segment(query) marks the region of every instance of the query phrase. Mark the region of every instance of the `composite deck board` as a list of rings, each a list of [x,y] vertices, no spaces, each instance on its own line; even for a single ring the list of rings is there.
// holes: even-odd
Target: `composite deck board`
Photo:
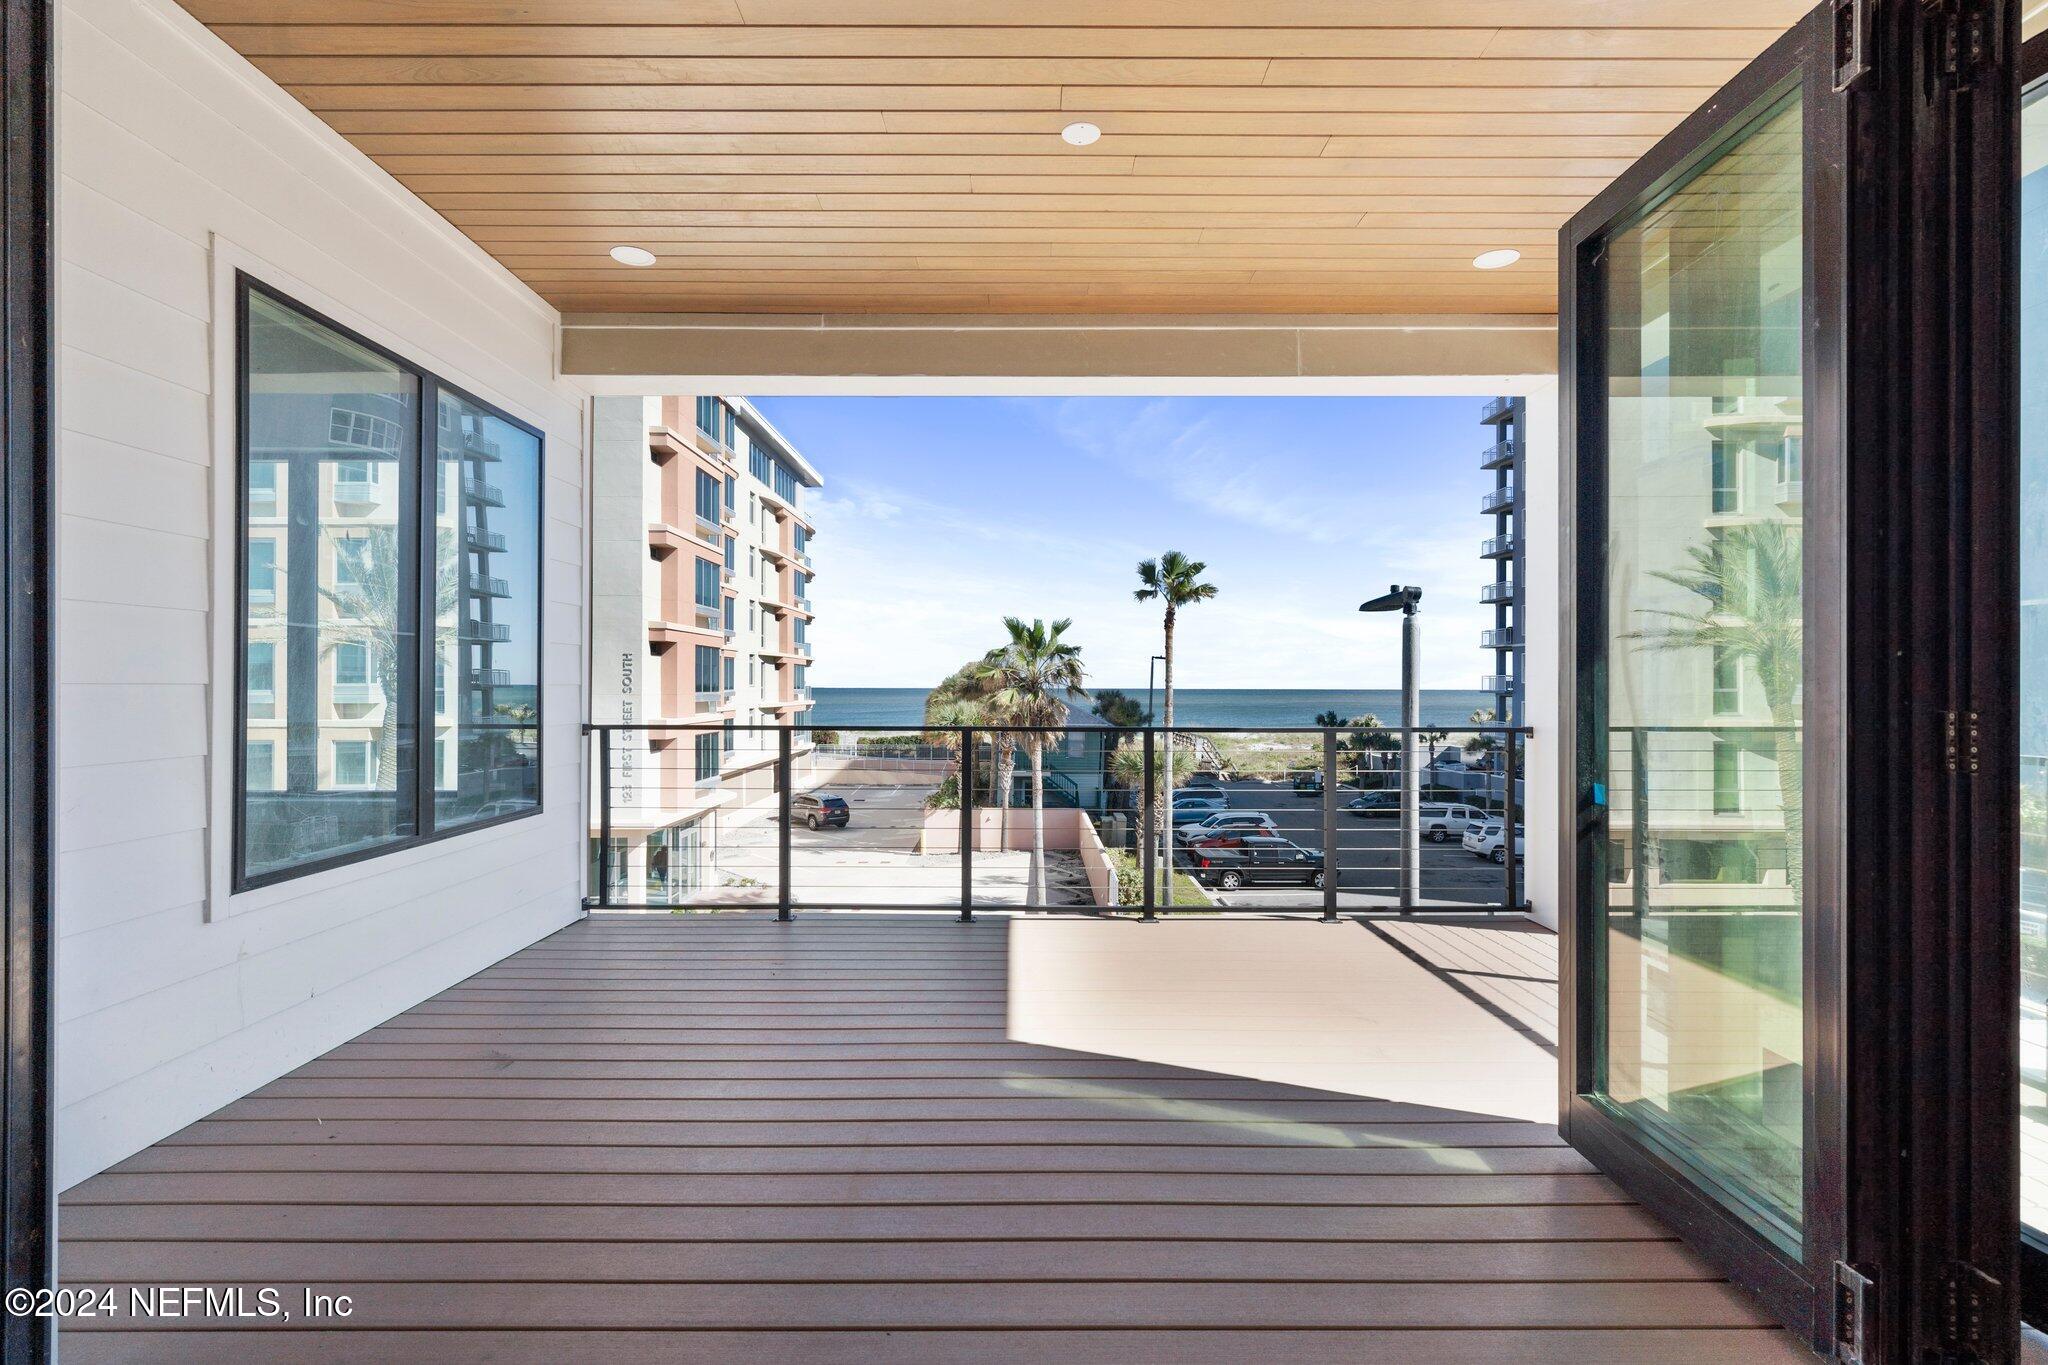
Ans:
[[[226,1325],[215,1319],[73,1321],[63,1337],[67,1361],[306,1360],[1188,1361],[1696,1361],[1724,1365],[1799,1359],[1788,1338],[1543,1124],[1014,1042],[1006,1034],[1007,926],[933,919],[617,918],[574,925],[169,1137],[65,1195],[61,1268],[71,1284],[310,1285],[355,1296],[348,1319]],[[1461,944],[1457,970],[1516,991],[1517,1008],[1544,1008],[1519,944]]]

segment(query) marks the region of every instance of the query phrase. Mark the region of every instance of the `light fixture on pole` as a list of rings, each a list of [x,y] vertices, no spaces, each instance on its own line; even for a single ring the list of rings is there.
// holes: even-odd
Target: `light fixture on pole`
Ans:
[[[1415,904],[1419,865],[1419,771],[1416,761],[1416,736],[1419,725],[1419,693],[1416,668],[1419,645],[1418,607],[1423,593],[1419,587],[1392,585],[1386,594],[1363,603],[1360,612],[1402,612],[1402,707],[1399,905],[1404,912]]]
[[[1148,665],[1148,682],[1145,724],[1149,726],[1154,722],[1154,695],[1157,664],[1164,662],[1164,654],[1153,654]]]

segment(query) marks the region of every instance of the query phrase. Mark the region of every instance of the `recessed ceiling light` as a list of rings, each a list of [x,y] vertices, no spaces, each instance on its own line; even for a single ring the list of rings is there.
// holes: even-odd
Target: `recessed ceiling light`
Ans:
[[[612,247],[609,253],[612,259],[623,265],[639,268],[649,267],[655,264],[657,259],[653,252],[641,247],[628,245],[620,245]]]
[[[1091,145],[1099,140],[1102,135],[1101,129],[1095,124],[1086,121],[1069,124],[1063,129],[1061,135],[1064,141],[1078,147]]]
[[[1473,265],[1480,270],[1492,270],[1499,269],[1512,265],[1521,259],[1521,251],[1514,249],[1497,249],[1484,252],[1474,258]]]

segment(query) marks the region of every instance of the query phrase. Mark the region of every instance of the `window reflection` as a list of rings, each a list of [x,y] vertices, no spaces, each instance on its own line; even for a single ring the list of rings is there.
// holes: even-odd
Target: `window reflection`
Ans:
[[[1687,183],[1611,238],[1601,259],[1607,298],[1608,426],[1607,670],[1609,832],[1602,973],[1599,1095],[1612,1110],[1770,1237],[1796,1248],[1802,1214],[1803,606],[1801,481],[1803,194],[1800,105],[1795,95],[1756,122]]]
[[[2048,361],[2048,100],[2038,88],[2027,96],[2021,113],[2021,316],[2020,701],[2020,790],[2021,1086],[2021,1217],[2027,1228],[2048,1236],[2048,387],[2041,378]]]

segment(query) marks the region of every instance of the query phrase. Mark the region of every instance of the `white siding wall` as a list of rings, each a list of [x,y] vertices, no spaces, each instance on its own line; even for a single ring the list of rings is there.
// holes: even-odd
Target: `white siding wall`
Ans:
[[[66,1187],[563,924],[577,915],[582,868],[583,392],[554,377],[555,313],[185,15],[164,0],[62,0],[59,33],[60,468],[57,957],[58,1183]],[[547,435],[544,815],[232,899],[221,880],[222,693],[221,662],[233,659],[225,580],[234,527],[222,514],[232,394],[230,280],[237,265],[542,428]]]

